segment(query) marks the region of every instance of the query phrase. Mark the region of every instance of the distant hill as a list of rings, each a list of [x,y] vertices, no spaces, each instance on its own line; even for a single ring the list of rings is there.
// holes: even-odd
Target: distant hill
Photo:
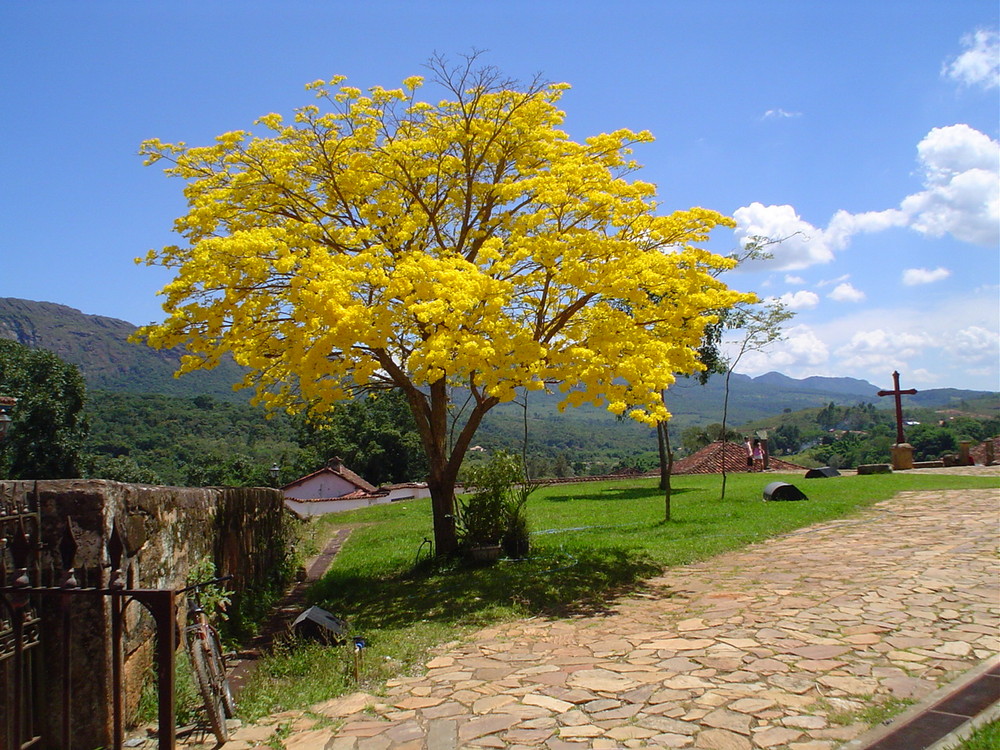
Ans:
[[[837,393],[853,397],[866,397],[874,399],[879,389],[866,381],[858,379],[845,377],[836,378],[830,377],[813,376],[801,380],[797,380],[776,372],[770,372],[752,379],[756,385],[773,387],[778,389],[805,393],[826,394],[833,394]]]
[[[178,349],[159,351],[140,344],[129,343],[128,339],[137,327],[123,320],[88,314],[64,305],[11,298],[0,298],[0,337],[16,341],[27,346],[52,351],[64,360],[78,366],[91,389],[177,396],[210,395],[223,400],[247,400],[247,393],[234,394],[231,385],[242,378],[240,368],[232,363],[224,363],[214,371],[193,373],[182,378],[173,378],[183,352]]]
[[[181,354],[180,350],[158,351],[127,341],[137,327],[124,321],[85,313],[59,304],[0,297],[0,336],[32,347],[47,349],[79,367],[92,389],[178,396],[210,395],[222,400],[247,400],[248,392],[233,393],[232,385],[243,377],[239,366],[225,362],[213,371],[193,373],[178,379],[173,377]],[[732,375],[728,423],[736,426],[790,410],[795,411],[829,404],[850,405],[870,400],[881,408],[892,408],[892,399],[877,397],[878,386],[855,378],[812,377],[798,380],[773,371],[755,378],[739,374]],[[582,439],[588,442],[626,438],[646,442],[651,430],[631,422],[620,423],[607,411],[589,406],[558,412],[559,395],[532,393],[529,400],[529,420],[549,436],[553,443],[571,448]],[[690,425],[704,425],[720,421],[725,379],[715,376],[704,386],[683,377],[668,391],[667,404],[674,415],[673,426],[678,430]],[[523,411],[518,405],[506,404],[493,410],[482,427],[482,439],[508,439],[523,432]],[[904,398],[904,403],[927,408],[953,408],[981,397],[996,396],[990,392],[953,389],[931,389]]]

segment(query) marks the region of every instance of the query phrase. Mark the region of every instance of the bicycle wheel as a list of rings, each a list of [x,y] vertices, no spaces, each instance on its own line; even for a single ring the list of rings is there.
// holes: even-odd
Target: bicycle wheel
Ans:
[[[222,695],[216,683],[212,678],[209,655],[210,651],[207,635],[202,638],[202,630],[199,626],[187,631],[187,640],[188,650],[199,691],[203,700],[209,724],[218,741],[222,743],[228,741],[228,730],[226,724],[225,707]]]
[[[226,716],[234,719],[236,712],[236,705],[230,687],[226,672],[225,662],[217,632],[213,627],[209,626],[208,632],[209,656],[208,663],[215,683],[221,696]]]

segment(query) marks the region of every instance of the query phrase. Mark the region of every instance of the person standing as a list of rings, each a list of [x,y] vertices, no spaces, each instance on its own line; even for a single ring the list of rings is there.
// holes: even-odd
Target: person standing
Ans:
[[[753,472],[763,472],[763,450],[759,439],[754,439],[752,443],[752,456]]]
[[[753,457],[753,451],[751,441],[749,436],[744,436],[744,444],[746,455],[747,472],[754,472]]]

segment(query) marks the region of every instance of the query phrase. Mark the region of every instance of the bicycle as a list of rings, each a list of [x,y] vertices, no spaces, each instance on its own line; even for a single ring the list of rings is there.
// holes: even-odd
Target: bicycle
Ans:
[[[190,593],[187,599],[187,624],[183,630],[186,649],[206,711],[209,724],[219,743],[228,742],[228,730],[225,719],[235,717],[235,704],[226,674],[225,661],[217,631],[211,624],[201,602],[200,589],[227,580],[231,575],[187,586],[176,593]]]

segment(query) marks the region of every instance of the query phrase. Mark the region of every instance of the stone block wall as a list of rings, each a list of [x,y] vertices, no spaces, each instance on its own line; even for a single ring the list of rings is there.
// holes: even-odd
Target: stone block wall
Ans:
[[[254,596],[254,592],[276,588],[287,568],[287,516],[280,491],[262,488],[185,488],[132,485],[102,480],[5,481],[6,487],[36,503],[41,515],[41,540],[40,576],[42,585],[58,585],[61,566],[59,548],[68,522],[72,527],[77,545],[75,565],[81,587],[106,587],[110,571],[107,542],[116,526],[125,543],[125,558],[122,565],[127,588],[182,589],[192,567],[206,557],[213,559],[220,575],[233,575],[234,598]],[[73,691],[71,730],[82,746],[97,747],[111,744],[111,630],[109,597],[77,596],[73,597],[70,671]],[[61,619],[55,597],[47,597],[41,604],[43,677],[41,706],[36,707],[36,716],[45,718],[45,737],[60,737],[61,695],[63,677]],[[126,656],[125,684],[127,711],[133,709],[151,666],[152,620],[139,603],[133,601],[126,610],[125,646]],[[183,624],[184,612],[180,610],[178,623]],[[54,738],[43,747],[56,747]]]

